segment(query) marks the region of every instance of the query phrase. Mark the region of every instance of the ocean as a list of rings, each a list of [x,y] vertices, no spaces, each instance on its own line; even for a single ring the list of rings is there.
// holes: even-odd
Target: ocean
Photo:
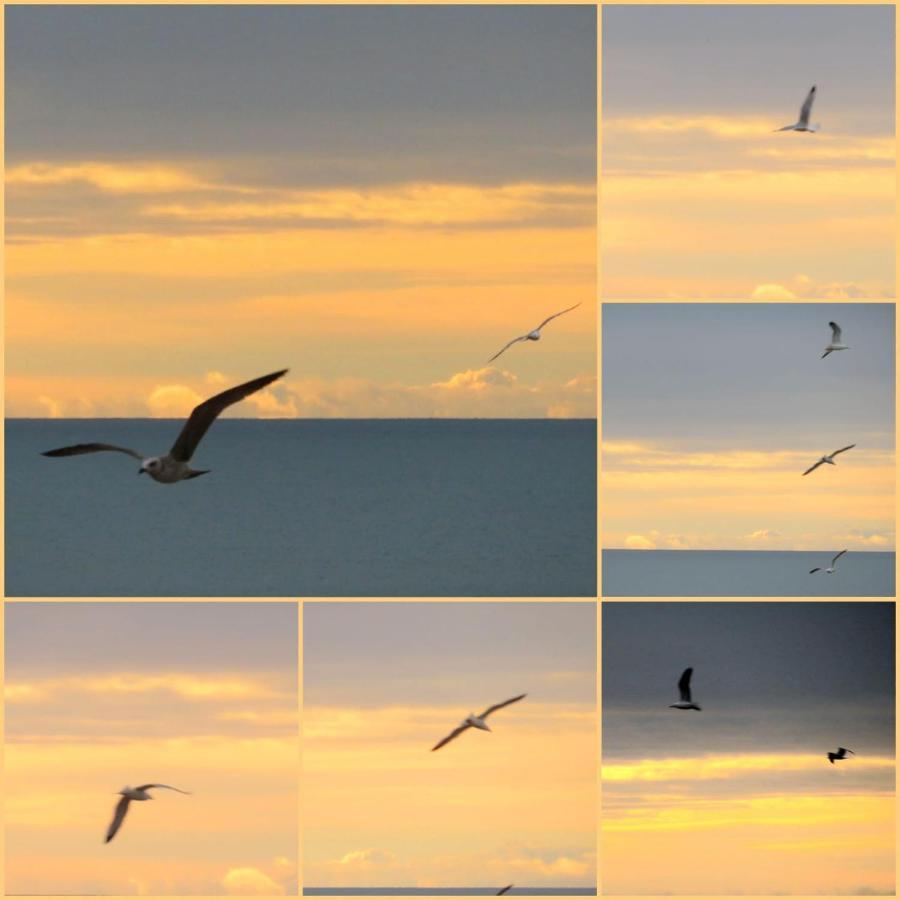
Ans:
[[[137,476],[138,462],[122,454],[108,453],[53,459],[41,456],[41,451],[79,442],[102,441],[160,455],[170,447],[183,422],[157,419],[49,420],[14,419],[6,422],[6,596],[46,596],[215,596],[317,597],[322,596],[596,596],[596,423],[591,420],[224,420],[214,423],[191,463],[212,473],[170,486]]]
[[[825,568],[841,548],[827,551],[716,551],[694,550],[629,550],[611,549],[602,551],[602,589],[604,597],[732,597],[893,597],[895,588],[895,554],[891,552],[849,552],[838,561],[835,574],[829,575],[823,571],[810,575],[809,570],[817,566]]]

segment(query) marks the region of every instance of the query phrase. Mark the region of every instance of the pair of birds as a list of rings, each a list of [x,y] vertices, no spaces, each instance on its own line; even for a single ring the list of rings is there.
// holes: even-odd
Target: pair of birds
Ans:
[[[678,682],[678,686],[680,699],[677,703],[671,704],[670,707],[681,710],[692,710],[701,711],[701,707],[693,701],[690,684],[693,671],[693,667],[688,667],[683,672]],[[835,760],[840,760],[845,759],[847,753],[853,754],[853,751],[846,748],[839,747],[837,752],[830,752],[826,755],[830,763],[833,764]]]
[[[217,417],[226,409],[284,376],[289,369],[284,369],[257,378],[222,392],[198,405],[192,412],[168,453],[161,456],[147,456],[134,449],[106,443],[83,443],[45,451],[43,455],[49,457],[65,457],[100,452],[116,452],[128,455],[140,461],[139,474],[148,474],[157,482],[169,484],[197,477],[210,471],[192,469],[189,463],[200,441]],[[540,340],[542,329],[552,320],[576,308],[580,303],[550,316],[530,332],[512,340],[490,359],[491,363],[516,342]]]

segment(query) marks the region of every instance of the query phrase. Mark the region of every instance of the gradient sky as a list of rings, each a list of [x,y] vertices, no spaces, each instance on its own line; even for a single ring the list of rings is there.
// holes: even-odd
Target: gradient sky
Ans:
[[[610,299],[647,298],[841,298],[893,296],[895,272],[894,9],[893,5],[769,5],[613,5],[603,8],[602,84],[603,120],[601,230],[604,296]],[[816,135],[772,130],[796,122],[802,102],[813,83],[819,88],[811,119],[823,127]]]
[[[889,550],[894,548],[894,387],[895,371],[894,310],[892,304],[603,304],[602,532],[604,548],[819,550]],[[849,349],[819,358],[831,338],[828,321],[838,321]],[[822,455],[852,443],[858,444],[830,466],[800,475]]]
[[[619,894],[849,894],[894,892],[895,685],[895,608],[893,603],[603,603],[603,781],[602,848],[604,891]],[[677,681],[686,666],[693,666],[693,696],[703,711],[681,712],[667,707],[678,700]],[[858,755],[843,764],[828,765],[826,752],[846,745]]]
[[[304,604],[304,881],[309,886],[529,886],[594,886],[596,876],[596,607],[594,603],[322,603]],[[525,691],[527,698],[489,719],[493,733],[469,731],[433,754],[429,749],[471,713]]]
[[[289,365],[286,381],[241,405],[243,416],[591,416],[595,414],[596,110],[596,10],[587,6],[452,7],[102,6],[12,6],[6,14],[7,413],[14,416],[181,415],[213,386]],[[518,346],[493,367],[485,363],[505,342],[575,302],[583,306],[551,326],[541,343]]]
[[[199,895],[296,893],[298,744],[297,739],[297,606],[289,603],[27,603],[5,604],[5,869],[7,893]],[[102,843],[122,786],[162,782],[193,792],[190,797],[162,790],[152,802],[133,803],[121,831],[109,845]]]

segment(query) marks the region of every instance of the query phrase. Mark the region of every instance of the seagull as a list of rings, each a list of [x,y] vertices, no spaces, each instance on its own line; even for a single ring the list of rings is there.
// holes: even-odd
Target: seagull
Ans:
[[[830,567],[826,568],[825,570],[827,574],[834,574],[836,561],[847,552],[846,548],[833,557]],[[809,571],[809,575],[815,573],[821,570],[821,567],[817,567]]]
[[[804,132],[815,132],[819,130],[821,124],[809,125],[809,117],[816,93],[816,86],[814,85],[810,90],[805,99],[801,108],[799,119],[796,123],[774,130],[777,131],[783,131],[790,130]]]
[[[842,331],[839,325],[834,322],[828,322],[832,332],[832,337],[831,341],[824,351],[820,358],[824,358],[832,352],[851,348],[842,343]]]
[[[839,746],[837,752],[830,752],[826,755],[829,761],[833,766],[835,760],[842,760],[846,758],[846,754],[849,753],[855,755],[853,751]]]
[[[691,666],[684,670],[679,680],[678,685],[680,696],[680,702],[670,705],[670,708],[675,708],[681,710],[694,710],[701,711],[700,707],[692,701],[691,695],[690,682],[693,670]]]
[[[155,481],[169,484],[206,474],[211,470],[192,470],[188,464],[199,443],[211,425],[223,410],[261,389],[286,374],[286,369],[258,378],[227,390],[214,396],[195,407],[168,453],[160,457],[146,457],[132,449],[101,443],[79,444],[43,452],[43,456],[54,457],[71,456],[104,451],[113,451],[127,454],[139,460],[141,464],[138,474],[148,473]]]
[[[527,694],[522,694],[498,704],[489,707],[478,716],[471,714],[455,729],[447,736],[440,741],[432,748],[432,752],[437,750],[455,738],[464,731],[470,727],[474,727],[482,730],[491,731],[485,720],[490,714],[502,708],[519,701],[524,698]]]
[[[837,465],[833,462],[835,456],[856,446],[855,443],[844,447],[820,458],[816,463],[805,471],[803,475],[807,475],[823,464]]]
[[[496,894],[497,896],[505,894],[515,885],[511,884],[510,884],[500,889]]]
[[[541,334],[541,329],[554,319],[576,308],[582,304],[579,303],[574,306],[565,309],[550,316],[534,329],[528,333],[512,340],[493,356],[488,361],[488,363],[492,362],[505,352],[506,350],[514,344],[521,341],[536,341],[540,340]]]
[[[147,784],[132,788],[127,786],[120,791],[121,798],[116,807],[113,819],[109,826],[104,843],[109,843],[119,830],[127,812],[131,800],[143,801],[155,799],[147,792],[151,789],[160,788],[170,789],[185,794],[190,793],[168,785],[160,784]]]

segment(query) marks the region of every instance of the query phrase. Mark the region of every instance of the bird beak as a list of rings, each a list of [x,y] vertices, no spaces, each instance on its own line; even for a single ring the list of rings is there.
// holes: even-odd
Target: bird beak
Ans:
[[[137,474],[143,474],[145,473],[145,469],[141,468],[138,472]]]

